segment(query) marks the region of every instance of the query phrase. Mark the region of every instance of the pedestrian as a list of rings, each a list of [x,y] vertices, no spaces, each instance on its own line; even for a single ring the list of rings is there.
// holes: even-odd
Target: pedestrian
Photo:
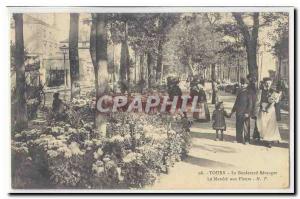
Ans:
[[[57,121],[61,121],[65,119],[66,117],[65,108],[66,104],[60,99],[58,91],[57,93],[56,91],[53,95],[52,110],[53,118]]]
[[[181,107],[182,103],[182,97],[181,99],[182,93],[181,89],[178,85],[180,81],[179,78],[175,77],[172,78],[170,78],[169,81],[168,85],[167,90],[169,97],[170,101],[173,101],[174,97],[177,97],[177,100],[176,109],[179,109]],[[170,111],[171,109],[171,105],[167,106],[167,111]]]
[[[139,92],[142,94],[144,89],[146,85],[146,82],[143,78],[139,80],[138,85]]]
[[[76,81],[74,81],[72,85],[72,97],[75,97],[80,96],[81,90],[80,83]]]
[[[216,129],[216,141],[218,141],[219,139],[219,132],[220,132],[221,139],[219,140],[223,141],[223,136],[224,138],[223,132],[226,131],[226,126],[225,117],[229,118],[232,116],[226,112],[224,108],[223,103],[224,102],[220,101],[216,103],[214,113],[213,111],[212,119],[213,123],[212,126],[215,131]]]
[[[193,117],[196,121],[201,122],[209,122],[210,120],[210,114],[207,103],[207,99],[203,84],[199,82],[199,83],[192,88],[191,91],[190,95],[192,99],[196,96],[198,97],[196,108],[202,110],[199,112],[195,112],[193,113]]]
[[[282,94],[285,88],[283,87],[285,86],[283,81],[282,80],[278,80],[276,87],[276,92],[280,94],[280,98],[276,104],[275,102],[275,106],[276,116],[277,121],[281,121],[281,104]]]
[[[233,107],[231,112],[231,116],[235,111],[236,115],[236,140],[238,143],[249,144],[250,140],[250,117],[252,106],[252,99],[250,94],[249,93],[247,88],[248,84],[247,80],[245,78],[241,78],[241,88],[238,93]]]
[[[278,124],[277,124],[275,108],[275,103],[279,103],[278,102],[280,98],[280,94],[271,89],[272,81],[270,78],[264,78],[264,89],[260,90],[257,94],[256,105],[256,110],[257,124],[258,130],[260,133],[260,139],[264,141],[265,142],[267,147],[271,148],[272,146],[272,142],[277,142],[281,141],[281,137],[279,131]]]

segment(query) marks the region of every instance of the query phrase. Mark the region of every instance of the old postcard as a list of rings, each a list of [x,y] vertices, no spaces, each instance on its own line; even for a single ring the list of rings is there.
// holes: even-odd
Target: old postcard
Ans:
[[[11,127],[11,192],[92,192],[207,192],[211,193],[224,192],[237,193],[241,192],[294,193],[294,17],[294,9],[289,7],[117,7],[9,7],[10,29]]]

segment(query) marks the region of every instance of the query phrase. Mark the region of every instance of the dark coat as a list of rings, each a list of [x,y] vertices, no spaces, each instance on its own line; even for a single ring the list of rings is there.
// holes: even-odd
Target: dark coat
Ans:
[[[255,116],[256,101],[257,95],[256,97],[257,91],[255,85],[256,84],[250,83],[247,89],[251,97],[252,101],[251,116]]]
[[[198,101],[201,102],[207,102],[206,94],[204,90],[202,89],[200,89],[198,95]]]
[[[195,86],[191,88],[190,92],[190,96],[193,98],[194,96],[198,96],[198,102],[207,102],[207,99],[205,91],[202,89],[200,89],[196,86]]]
[[[248,90],[249,89],[244,88],[239,91],[233,107],[232,110],[232,112],[236,112],[236,115],[240,115],[244,116],[246,114],[250,115],[252,111],[253,107],[253,100],[251,95]]]
[[[226,130],[226,126],[225,117],[230,118],[230,115],[223,109],[218,109],[214,110],[212,117],[213,123],[212,127],[214,128],[212,129],[219,130]]]
[[[205,118],[202,118],[202,116],[200,120],[200,116],[198,112],[194,112],[192,117],[200,122],[205,122],[210,121],[210,115],[207,103],[207,100],[205,91],[197,86],[194,86],[191,90],[190,95],[193,100],[194,95],[198,97],[198,102],[197,106],[202,106],[200,107],[204,108],[205,114]]]
[[[61,113],[63,109],[63,101],[61,99],[57,98],[56,97],[53,101],[52,106],[52,111],[55,113]]]

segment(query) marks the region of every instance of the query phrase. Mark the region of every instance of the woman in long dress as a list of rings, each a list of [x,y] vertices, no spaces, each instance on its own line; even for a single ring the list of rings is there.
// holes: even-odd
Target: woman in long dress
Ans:
[[[277,142],[281,141],[281,138],[276,118],[275,105],[279,100],[280,98],[280,94],[271,89],[272,80],[269,78],[265,78],[264,83],[264,89],[262,89],[258,92],[257,97],[256,103],[257,111],[257,127],[260,134],[260,136],[261,140],[266,141],[268,147],[271,147],[271,143],[273,142]]]
[[[200,83],[199,83],[195,85],[191,88],[190,95],[193,100],[194,95],[198,97],[198,101],[197,106],[196,108],[202,110],[199,112],[195,112],[193,113],[193,117],[196,121],[201,122],[206,122],[210,121],[210,115],[207,103],[207,99],[206,94],[204,90],[203,85]]]

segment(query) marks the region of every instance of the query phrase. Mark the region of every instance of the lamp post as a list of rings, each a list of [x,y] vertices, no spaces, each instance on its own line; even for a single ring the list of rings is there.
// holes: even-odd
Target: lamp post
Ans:
[[[67,83],[68,85],[67,81],[67,77],[66,62],[66,56],[68,48],[66,45],[64,45],[60,47],[61,52],[62,50],[63,55],[64,71],[64,100],[66,99],[67,89]]]

